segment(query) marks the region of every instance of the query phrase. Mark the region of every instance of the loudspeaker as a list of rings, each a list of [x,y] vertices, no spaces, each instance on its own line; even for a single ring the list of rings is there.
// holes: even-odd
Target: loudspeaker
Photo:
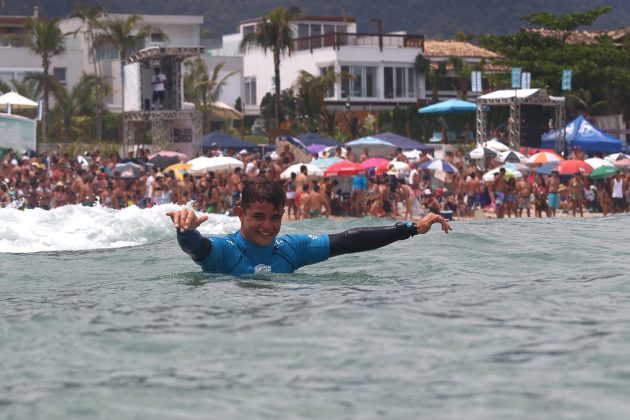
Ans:
[[[537,148],[541,148],[541,136],[547,131],[549,115],[544,107],[540,105],[523,105],[521,108],[521,135],[520,142],[521,146]]]

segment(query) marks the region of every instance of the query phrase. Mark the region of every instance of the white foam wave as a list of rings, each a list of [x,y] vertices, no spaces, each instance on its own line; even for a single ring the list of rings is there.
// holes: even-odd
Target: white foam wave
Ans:
[[[170,218],[164,214],[168,211],[182,207],[171,204],[144,209],[134,206],[119,210],[101,207],[84,207],[80,205],[65,206],[48,211],[40,209],[35,209],[22,211],[8,208],[0,208],[0,253],[28,253],[49,251],[103,249],[140,245],[173,238],[175,233]],[[200,231],[205,235],[230,233],[236,231],[240,225],[238,218],[221,215],[210,215],[208,220],[200,227]]]

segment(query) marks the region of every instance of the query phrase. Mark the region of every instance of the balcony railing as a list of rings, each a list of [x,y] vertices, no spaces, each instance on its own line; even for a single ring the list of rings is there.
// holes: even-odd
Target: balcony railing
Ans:
[[[367,33],[330,33],[323,35],[299,38],[294,39],[296,50],[301,51],[318,49],[331,47],[338,50],[343,46],[372,47],[379,47],[381,51],[385,48],[415,48],[424,50],[424,35],[418,35],[389,34]]]

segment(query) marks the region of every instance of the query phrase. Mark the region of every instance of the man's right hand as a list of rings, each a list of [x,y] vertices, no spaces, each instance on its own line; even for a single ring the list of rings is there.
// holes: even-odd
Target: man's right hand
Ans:
[[[166,215],[170,217],[175,227],[180,230],[193,231],[209,218],[207,214],[203,214],[198,217],[194,210],[186,208],[180,210],[167,212]]]

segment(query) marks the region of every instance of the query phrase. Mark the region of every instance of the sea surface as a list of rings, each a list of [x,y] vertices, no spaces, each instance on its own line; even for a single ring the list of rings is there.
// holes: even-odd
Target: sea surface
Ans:
[[[51,211],[0,209],[0,419],[573,419],[630,419],[630,215],[586,218],[455,221],[449,236],[437,230],[374,251],[337,257],[291,274],[242,279],[204,274],[178,246],[166,211],[176,206],[118,210],[69,206]],[[352,227],[391,224],[392,220],[318,220],[286,223],[282,232],[333,233]],[[234,232],[239,226],[238,219],[213,215],[200,229],[207,235]]]

